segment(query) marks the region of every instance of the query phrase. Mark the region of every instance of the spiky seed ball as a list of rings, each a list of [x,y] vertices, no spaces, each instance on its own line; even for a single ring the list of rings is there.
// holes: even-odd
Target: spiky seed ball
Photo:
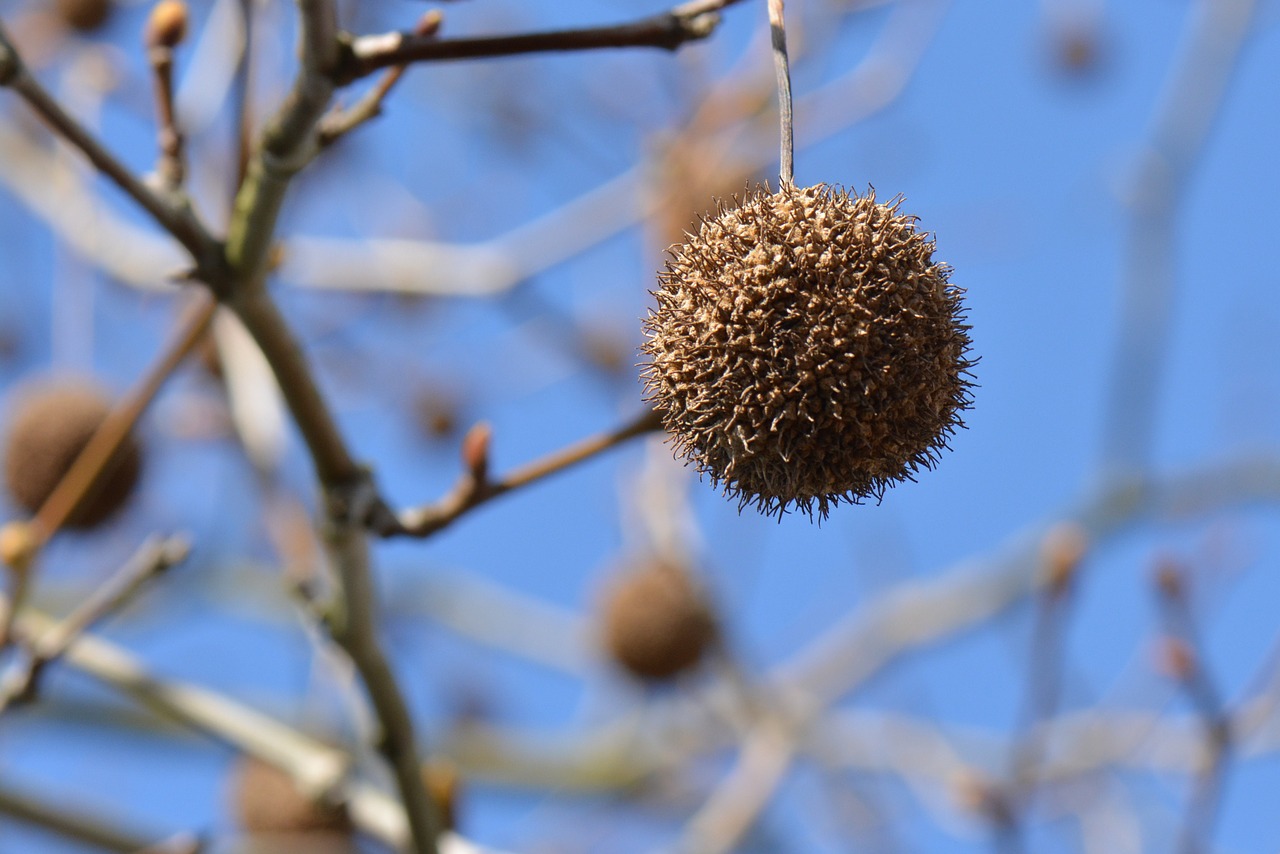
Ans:
[[[110,16],[114,8],[113,0],[56,0],[54,6],[59,18],[68,26],[80,32],[91,32],[101,27]]]
[[[675,248],[658,282],[657,307],[645,321],[646,397],[660,414],[678,452],[745,506],[751,503],[767,514],[780,514],[792,507],[824,516],[834,504],[881,497],[887,487],[933,465],[970,401],[967,350],[970,342],[959,289],[948,283],[949,267],[933,260],[934,243],[898,206],[823,185],[806,188],[785,185],[775,194],[762,187],[702,223],[697,233]]]
[[[53,491],[110,411],[112,402],[99,388],[85,381],[63,379],[32,388],[15,402],[5,446],[4,469],[6,486],[16,503],[30,512],[36,512]],[[87,529],[99,525],[120,510],[131,496],[139,480],[142,462],[141,450],[136,438],[129,435],[96,485],[66,522],[69,527]]]
[[[353,827],[347,810],[341,805],[319,803],[302,793],[288,774],[258,758],[246,756],[240,760],[233,772],[233,796],[235,810],[241,826],[248,832],[258,834],[295,834],[345,836],[352,832]]]
[[[602,618],[603,641],[610,657],[632,675],[643,680],[666,680],[688,670],[698,663],[715,638],[716,624],[711,611],[685,572],[678,567],[656,560],[629,571],[616,580],[604,599]]]

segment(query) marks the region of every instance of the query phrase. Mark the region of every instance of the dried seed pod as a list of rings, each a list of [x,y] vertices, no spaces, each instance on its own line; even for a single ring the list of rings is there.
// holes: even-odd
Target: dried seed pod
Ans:
[[[345,806],[321,803],[302,793],[288,774],[256,757],[246,756],[240,760],[233,772],[233,790],[234,806],[241,826],[248,832],[258,834],[296,834],[345,836],[352,832],[353,826]]]
[[[716,624],[711,611],[682,569],[665,563],[653,562],[628,572],[616,581],[603,602],[603,640],[611,658],[634,676],[646,680],[666,680],[688,670],[698,663],[716,637]]]
[[[9,428],[5,450],[5,482],[11,495],[18,505],[33,513],[39,509],[65,475],[110,411],[112,402],[100,389],[84,381],[63,380],[34,388],[16,401]],[[141,449],[135,437],[129,435],[94,487],[85,497],[67,521],[69,527],[86,529],[96,527],[120,510],[131,496],[139,480],[142,462]]]
[[[780,514],[793,507],[824,516],[834,504],[881,498],[886,488],[934,464],[970,401],[967,352],[970,342],[959,289],[948,283],[949,267],[933,261],[934,242],[897,206],[822,185],[806,188],[786,184],[775,194],[763,188],[701,223],[698,233],[673,249],[665,271],[659,274],[658,306],[645,321],[646,397],[660,414],[678,452],[745,506],[752,503],[766,514]]]
[[[103,26],[114,10],[114,3],[110,0],[56,0],[54,7],[59,18],[68,26],[80,32],[91,32]]]

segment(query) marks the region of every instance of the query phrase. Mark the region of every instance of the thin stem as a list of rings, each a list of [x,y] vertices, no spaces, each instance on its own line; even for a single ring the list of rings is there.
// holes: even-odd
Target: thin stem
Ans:
[[[408,70],[408,64],[399,64],[388,69],[371,89],[349,109],[333,111],[322,119],[318,127],[318,143],[322,148],[330,145],[362,124],[380,115],[386,98]],[[434,38],[443,22],[443,13],[434,9],[423,14],[413,31],[414,38]]]
[[[779,100],[780,126],[780,180],[782,184],[794,184],[794,144],[792,95],[784,16],[784,0],[768,0],[768,10]]]
[[[1189,599],[1189,594],[1180,568],[1170,565],[1161,570],[1161,609],[1167,631],[1189,651],[1189,657],[1178,674],[1189,699],[1201,720],[1206,757],[1194,782],[1175,850],[1181,854],[1196,854],[1209,848],[1213,825],[1221,803],[1226,768],[1234,741],[1230,717],[1217,686],[1207,668],[1203,647]]]
[[[1,23],[0,26],[0,87],[10,87],[49,125],[68,142],[81,151],[92,164],[149,213],[155,221],[185,247],[197,264],[199,277],[213,286],[224,279],[221,248],[217,241],[210,235],[185,203],[163,197],[152,190],[100,144],[96,138],[60,106],[54,98],[30,75]]]
[[[344,493],[332,495],[327,507],[326,544],[342,589],[341,610],[329,623],[333,638],[349,656],[362,678],[382,729],[379,748],[392,768],[408,820],[414,851],[418,854],[436,854],[442,819],[434,802],[427,793],[421,770],[412,718],[377,636],[376,600],[369,558],[368,536],[363,523],[365,512]],[[371,488],[367,492],[366,501],[377,502]]]
[[[236,197],[232,219],[228,228],[226,255],[242,289],[260,288],[274,238],[278,216],[291,180],[310,160],[314,152],[314,128],[328,106],[334,87],[332,78],[339,57],[336,14],[332,0],[298,0],[301,49],[301,66],[288,96],[264,131],[261,145],[250,161],[246,177]]]
[[[93,487],[134,426],[154,399],[165,381],[205,335],[216,311],[217,303],[210,295],[200,293],[179,323],[179,333],[126,398],[112,410],[77,457],[71,467],[38,511],[32,523],[32,532],[38,543],[45,543],[62,527],[84,497]]]
[[[707,38],[721,22],[718,11],[742,0],[695,0],[659,14],[621,25],[498,36],[440,40],[400,33],[357,37],[350,43],[347,56],[335,82],[344,85],[381,69],[411,62],[441,61],[508,56],[539,52],[563,52],[610,48],[651,47],[674,51],[686,43]]]
[[[124,829],[105,819],[86,815],[80,806],[68,804],[65,799],[57,801],[38,797],[28,792],[21,791],[4,781],[0,781],[0,814],[40,827],[66,838],[75,840],[102,850],[130,854],[134,852],[153,850],[154,838],[147,838],[136,832]],[[187,844],[186,851],[199,851],[197,844]]]
[[[265,287],[258,284],[232,295],[228,303],[262,351],[274,374],[285,400],[309,450],[319,481],[326,487],[349,485],[368,476],[355,461],[321,393],[301,347]]]
[[[618,429],[589,438],[516,469],[500,479],[492,480],[474,470],[465,475],[452,492],[435,504],[403,512],[400,516],[399,526],[388,533],[424,538],[434,534],[451,524],[470,510],[496,498],[572,467],[633,438],[661,429],[661,418],[655,412],[647,412],[634,421]]]
[[[27,700],[32,697],[44,668],[64,655],[72,642],[92,626],[130,602],[146,583],[186,559],[190,551],[189,543],[181,537],[160,538],[152,537],[147,540],[116,574],[99,587],[72,612],[30,644],[30,660],[14,679],[7,681],[0,690],[0,712],[16,700]]]
[[[179,190],[185,179],[184,140],[176,122],[173,98],[173,48],[166,46],[149,47],[148,53],[153,72],[154,85],[158,119],[157,139],[159,155],[156,171],[166,188],[171,191]]]

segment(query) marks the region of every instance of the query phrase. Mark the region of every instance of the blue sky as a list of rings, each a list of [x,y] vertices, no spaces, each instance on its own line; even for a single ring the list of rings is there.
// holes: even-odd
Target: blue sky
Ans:
[[[727,619],[735,653],[751,673],[785,662],[877,598],[964,571],[985,572],[1012,543],[1073,512],[1102,484],[1105,412],[1117,351],[1135,175],[1165,98],[1193,23],[1209,4],[1144,0],[1097,9],[1097,66],[1073,74],[1057,63],[1054,12],[1089,14],[1090,3],[897,2],[852,17],[837,29],[799,26],[842,4],[792,2],[798,99],[839,79],[886,45],[923,47],[904,89],[886,108],[797,152],[797,179],[902,195],[967,293],[978,384],[973,407],[937,469],[889,492],[880,506],[839,507],[823,525],[742,514],[707,484],[682,480],[664,449],[638,443],[480,510],[434,541],[380,545],[376,555],[393,610],[384,629],[430,744],[461,701],[482,703],[498,721],[536,733],[570,733],[651,703],[588,654],[585,674],[558,671],[420,619],[455,577],[494,584],[572,613],[589,613],[603,580],[645,543],[644,527],[630,509],[640,472],[667,471],[688,497],[688,543]],[[282,234],[482,242],[543,216],[631,169],[653,169],[654,154],[720,74],[771,74],[758,38],[763,2],[732,7],[717,38],[672,56],[643,50],[415,68],[392,97],[387,113],[298,178]],[[282,273],[277,295],[305,342],[350,441],[396,505],[427,502],[454,481],[457,438],[425,440],[411,415],[419,389],[441,387],[464,398],[461,418],[492,423],[499,471],[631,418],[642,406],[632,356],[660,257],[653,229],[633,227],[587,247],[498,299],[369,297],[319,291]],[[1278,275],[1269,250],[1277,226],[1280,41],[1276,3],[1257,2],[1252,25],[1213,125],[1186,179],[1170,247],[1175,280],[1167,352],[1157,361],[1155,427],[1145,455],[1161,478],[1243,457],[1274,461],[1280,416]],[[316,676],[307,637],[276,584],[256,478],[230,440],[182,440],[175,424],[221,399],[206,378],[191,370],[175,378],[145,426],[155,446],[143,497],[114,531],[54,545],[43,602],[62,607],[151,529],[186,529],[196,544],[196,559],[103,632],[133,649],[159,672],[224,690],[310,728],[348,730],[331,676]],[[1151,647],[1161,627],[1150,575],[1157,556],[1172,555],[1188,566],[1208,667],[1229,703],[1255,691],[1275,642],[1276,488],[1270,499],[1130,522],[1090,553],[1067,613],[1062,707],[1188,712],[1176,687],[1157,673]],[[230,753],[203,740],[135,731],[127,715],[105,738],[75,714],[110,695],[60,671],[49,683],[49,704],[0,720],[0,763],[11,776],[163,830],[230,826],[222,790]],[[0,184],[0,330],[17,331],[23,349],[0,366],[5,398],[33,371],[88,366],[121,389],[149,363],[171,321],[173,301],[110,282],[61,247],[17,195]],[[981,625],[902,657],[838,704],[844,712],[921,718],[955,741],[1014,732],[1023,708],[1035,607],[1026,600]],[[939,780],[924,800],[898,775],[857,774],[804,761],[763,816],[758,851],[851,851],[846,825],[855,799],[894,827],[872,851],[991,851],[990,835]],[[516,850],[648,851],[672,842],[697,799],[667,812],[549,791],[529,794],[477,782],[464,807],[464,830],[483,842]],[[1103,850],[1069,809],[1101,790],[1138,823],[1142,851],[1173,850],[1186,779],[1138,768],[1089,778],[1043,802],[1027,851]],[[1231,762],[1214,851],[1269,851],[1280,830],[1270,797],[1280,779],[1273,754]],[[664,8],[653,2],[526,4],[479,0],[446,6],[446,35],[619,20]],[[115,150],[140,170],[152,159],[147,100],[127,86],[107,94],[100,121]],[[217,223],[227,131],[219,122],[194,142],[202,207]],[[136,6],[117,15],[106,34],[125,73],[139,74]],[[346,15],[366,30],[408,25],[422,5],[391,0]],[[621,349],[624,370],[604,374],[574,356],[584,329]],[[280,463],[279,485],[311,504],[310,469],[295,440]],[[40,74],[55,91],[76,92],[69,43]],[[268,107],[292,55],[264,49],[261,100]],[[775,143],[756,134],[737,150],[770,174]],[[702,786],[727,767],[723,751],[699,766]],[[288,27],[289,4],[274,3],[263,20]],[[6,25],[34,5],[0,1]],[[0,121],[14,123],[24,111],[6,95]],[[810,62],[800,54],[807,42],[830,44]],[[809,140],[832,109],[796,131]],[[987,773],[1006,768],[998,756],[981,754]],[[116,213],[142,223],[109,189]],[[198,26],[213,4],[193,3]]]

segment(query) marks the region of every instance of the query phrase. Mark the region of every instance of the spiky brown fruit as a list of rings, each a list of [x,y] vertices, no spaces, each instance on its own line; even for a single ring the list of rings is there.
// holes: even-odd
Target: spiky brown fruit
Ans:
[[[54,6],[58,16],[67,26],[82,32],[91,32],[103,26],[115,8],[113,0],[56,0]]]
[[[740,204],[725,206],[682,245],[673,247],[665,271],[659,274],[658,305],[645,322],[646,396],[661,416],[678,453],[745,505],[753,504],[766,514],[782,514],[792,507],[824,516],[834,504],[881,498],[886,488],[934,464],[969,403],[969,338],[959,289],[948,283],[949,267],[932,259],[934,244],[898,206],[823,185],[806,188],[784,185],[776,194],[760,187]]]
[[[354,830],[345,806],[322,803],[308,797],[300,791],[292,777],[279,769],[255,757],[246,756],[240,760],[233,772],[232,792],[235,810],[240,824],[246,831],[256,834],[277,834],[346,836]]]
[[[663,562],[651,562],[629,571],[616,580],[604,599],[602,619],[603,642],[610,657],[633,676],[645,680],[666,680],[688,670],[698,663],[716,638],[716,625],[712,612],[682,569]]]
[[[112,402],[100,389],[82,380],[59,380],[30,390],[15,402],[6,441],[4,468],[6,487],[17,504],[32,513],[37,511],[57,486],[110,411]],[[120,510],[128,501],[139,481],[143,455],[136,438],[129,435],[93,488],[67,520],[68,527],[86,529],[96,527]]]

